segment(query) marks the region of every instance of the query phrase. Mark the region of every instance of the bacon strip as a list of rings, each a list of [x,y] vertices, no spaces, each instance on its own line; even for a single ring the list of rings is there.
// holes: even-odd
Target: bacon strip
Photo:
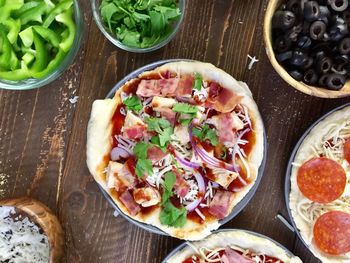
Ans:
[[[228,214],[231,200],[233,196],[233,193],[223,190],[218,190],[215,195],[212,201],[210,202],[209,207],[209,213],[213,215],[219,219],[222,219]]]
[[[151,160],[153,164],[157,162],[163,158],[168,153],[164,153],[160,148],[156,146],[151,146],[147,151],[147,159]]]
[[[233,119],[231,115],[231,113],[224,113],[218,115],[218,133],[219,141],[224,144],[226,143],[230,143],[234,144],[236,140],[236,135],[233,130]]]
[[[158,80],[141,80],[141,81],[138,86],[136,93],[139,96],[146,97],[150,97],[158,95],[160,95],[161,91],[161,88]]]
[[[176,181],[174,187],[177,194],[182,198],[186,196],[189,191],[190,187],[189,186],[180,173],[176,172]]]
[[[245,257],[229,247],[226,247],[225,250],[224,254],[222,255],[221,260],[224,263],[252,263],[256,262],[252,260]]]
[[[128,139],[139,139],[144,137],[144,133],[148,130],[147,129],[145,125],[138,124],[131,127],[125,127],[124,125],[123,132],[123,137],[127,138]]]
[[[129,191],[126,191],[122,193],[119,198],[124,205],[132,216],[134,216],[141,210],[140,206],[136,203],[133,197],[130,193]]]
[[[209,96],[208,101],[211,106],[217,111],[219,112],[226,113],[233,111],[236,106],[240,103],[243,98],[243,97],[236,94],[232,91],[226,88],[221,88],[218,84],[214,82],[210,84],[209,89]]]

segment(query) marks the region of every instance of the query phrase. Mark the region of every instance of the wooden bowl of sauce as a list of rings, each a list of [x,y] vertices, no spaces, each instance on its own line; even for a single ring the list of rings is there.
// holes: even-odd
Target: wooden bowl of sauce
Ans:
[[[61,257],[63,256],[64,248],[64,233],[60,224],[57,218],[51,211],[49,208],[40,202],[27,197],[12,199],[0,200],[0,209],[11,208],[12,213],[8,214],[13,220],[13,222],[24,221],[24,220],[34,224],[39,228],[43,235],[47,237],[49,254],[48,252],[48,262],[53,263],[60,262]]]
[[[324,88],[308,85],[300,81],[295,80],[279,63],[276,59],[274,51],[272,45],[273,41],[272,36],[272,20],[273,16],[276,11],[285,0],[269,0],[264,19],[264,23],[263,34],[265,45],[267,55],[273,67],[280,76],[290,85],[296,89],[300,91],[309,95],[318,97],[327,98],[339,98],[343,97],[350,96],[350,80],[348,79],[342,89],[337,91],[333,90],[329,90]]]

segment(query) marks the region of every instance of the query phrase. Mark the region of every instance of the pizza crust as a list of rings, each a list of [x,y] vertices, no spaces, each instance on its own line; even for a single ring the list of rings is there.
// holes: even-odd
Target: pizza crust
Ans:
[[[297,210],[297,203],[302,202],[312,203],[313,202],[303,196],[298,187],[297,182],[297,175],[298,167],[294,166],[293,165],[290,178],[291,184],[291,189],[289,197],[289,205],[293,219],[305,243],[307,244],[310,251],[323,262],[335,263],[344,262],[344,263],[349,262],[350,256],[350,252],[345,254],[345,256],[329,256],[318,249],[313,242],[312,238],[313,236],[313,226],[310,228],[309,224],[300,216]],[[315,155],[311,146],[315,141],[317,142],[321,141],[323,137],[328,131],[330,126],[334,124],[340,124],[349,121],[350,111],[350,107],[346,107],[331,114],[315,126],[305,138],[299,148],[296,154],[293,163],[301,164],[315,156]]]
[[[224,248],[228,246],[237,246],[244,249],[248,249],[254,252],[258,253],[262,253],[266,255],[274,257],[279,259],[286,263],[303,263],[298,257],[290,255],[286,250],[279,246],[269,239],[261,236],[256,235],[247,231],[239,230],[230,230],[228,231],[221,231],[210,236],[201,241],[191,243],[191,246],[187,245],[186,247],[179,251],[166,261],[163,263],[178,263],[183,261],[193,255],[198,253],[199,248],[204,247],[211,249],[214,249],[222,247]]]
[[[234,202],[231,203],[230,211],[248,193],[255,183],[259,168],[263,159],[264,149],[264,129],[260,114],[249,89],[245,83],[236,81],[233,77],[209,63],[193,62],[176,62],[166,64],[153,70],[142,73],[140,77],[157,72],[163,72],[167,70],[176,72],[179,74],[192,74],[195,72],[201,74],[204,80],[209,80],[214,81],[240,95],[244,96],[242,104],[246,105],[249,110],[249,114],[254,123],[255,138],[256,140],[248,160],[253,178],[252,182],[248,185],[240,192],[235,195]],[[109,194],[124,214],[130,217],[126,208],[112,192],[107,188],[104,170],[108,163],[106,158],[111,150],[112,144],[110,137],[112,129],[112,125],[110,121],[118,104],[121,103],[120,95],[122,87],[116,93],[113,99],[96,100],[93,105],[87,133],[87,164],[90,171],[95,179]],[[220,225],[218,220],[201,224],[188,220],[185,226],[180,228],[169,227],[161,224],[159,220],[160,209],[158,208],[146,217],[138,215],[131,218],[140,222],[152,225],[172,236],[182,239],[193,240],[199,240],[209,235],[213,230],[218,229]]]

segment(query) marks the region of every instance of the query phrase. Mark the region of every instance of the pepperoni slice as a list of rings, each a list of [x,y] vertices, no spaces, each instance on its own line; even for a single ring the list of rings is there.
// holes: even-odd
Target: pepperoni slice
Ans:
[[[328,254],[334,255],[338,255],[350,252],[350,214],[344,212],[338,211],[331,211],[322,215],[317,219],[313,229],[314,239],[315,243],[319,249]]]
[[[297,175],[297,183],[300,190],[304,196],[311,200],[315,202],[322,203],[328,203],[337,199],[341,196],[344,191],[346,184],[347,177],[345,172],[341,165],[334,161],[330,159],[323,157],[316,157],[318,158],[313,158],[303,164],[299,169]]]
[[[350,162],[350,137],[349,139],[347,139],[346,143],[345,141],[343,152],[344,150],[344,158],[349,164]]]

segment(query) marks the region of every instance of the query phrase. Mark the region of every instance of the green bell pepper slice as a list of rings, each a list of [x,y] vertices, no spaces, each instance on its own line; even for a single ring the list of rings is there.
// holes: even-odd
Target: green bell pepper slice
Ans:
[[[17,19],[25,12],[30,9],[39,5],[41,3],[37,1],[29,1],[31,2],[27,2],[23,4],[20,8],[12,12],[12,16]]]
[[[19,36],[22,42],[25,47],[31,47],[33,43],[33,32],[32,27],[29,27],[19,33]]]
[[[11,44],[7,37],[6,33],[0,28],[0,36],[2,44],[1,54],[0,57],[0,67],[2,68],[14,70],[14,69],[18,68],[20,63],[18,59],[15,54]]]
[[[24,63],[22,63],[22,67],[19,69],[14,70],[10,71],[0,71],[0,78],[3,79],[11,81],[18,81],[26,79],[30,77],[30,75],[28,69]]]
[[[30,73],[34,73],[42,71],[48,64],[49,62],[49,56],[48,51],[42,38],[35,32],[33,32],[33,39],[36,52],[35,56],[35,60],[33,63],[32,67],[29,69]]]
[[[45,3],[40,3],[40,4],[25,11],[17,18],[20,19],[22,25],[24,25],[31,21],[35,21],[41,23],[42,23],[42,17],[45,12],[46,10],[47,12],[47,7]]]
[[[76,26],[73,20],[73,9],[69,9],[64,12],[60,14],[55,17],[56,21],[62,23],[67,26],[68,32],[68,36],[59,44],[60,48],[67,52],[69,51],[73,44],[76,31]]]
[[[69,9],[73,4],[73,0],[63,0],[52,9],[46,18],[43,23],[43,27],[49,27],[54,20],[56,16]]]
[[[43,78],[52,72],[56,69],[57,69],[64,59],[66,57],[67,53],[61,49],[60,48],[54,59],[50,61],[46,68],[43,71],[39,72],[32,72],[31,75],[32,77],[40,79]]]
[[[12,11],[16,10],[22,7],[24,3],[24,0],[6,0],[2,2],[2,6],[0,8],[0,12],[1,16],[0,17],[0,21],[4,21],[8,19],[10,16]]]
[[[2,22],[2,23],[6,28],[7,26],[8,32],[7,36],[11,44],[15,43],[17,40],[19,32],[20,32],[21,24],[19,20],[15,20],[11,18],[8,18],[8,19]]]
[[[33,29],[44,39],[49,42],[54,47],[59,47],[60,41],[60,39],[58,35],[52,30],[48,28],[46,28],[42,26],[33,26]]]

